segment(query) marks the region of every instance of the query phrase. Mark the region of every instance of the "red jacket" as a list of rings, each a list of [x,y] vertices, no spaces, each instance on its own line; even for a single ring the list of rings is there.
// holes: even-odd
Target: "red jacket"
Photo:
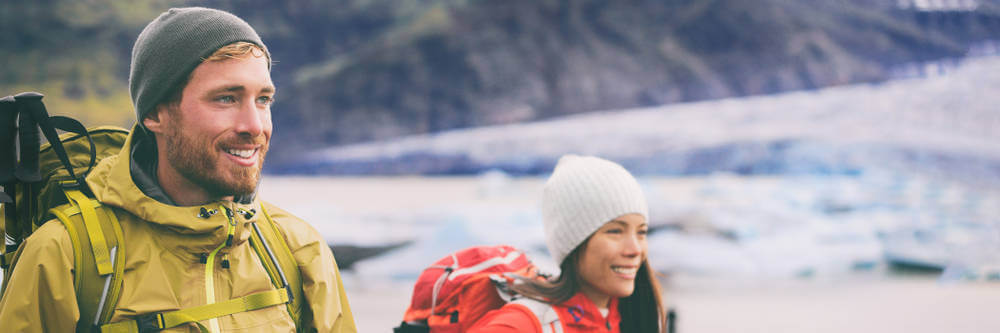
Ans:
[[[549,305],[541,302],[525,299],[518,300],[507,304],[499,309],[491,311],[473,325],[467,332],[471,333],[544,332],[562,332],[566,333],[585,332],[607,332],[619,333],[620,316],[617,310],[618,299],[613,298],[609,305],[609,311],[606,319],[600,312],[593,302],[582,293],[578,293],[567,301],[557,305]]]

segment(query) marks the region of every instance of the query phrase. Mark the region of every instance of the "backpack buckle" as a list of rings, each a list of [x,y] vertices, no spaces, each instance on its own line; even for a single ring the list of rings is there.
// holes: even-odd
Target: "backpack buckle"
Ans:
[[[61,187],[65,190],[78,190],[82,189],[82,185],[80,181],[76,179],[72,179],[68,180],[61,180],[59,183]]]
[[[162,324],[162,313],[149,313],[151,314],[140,315],[134,319],[139,333],[146,333],[159,332],[163,329]]]

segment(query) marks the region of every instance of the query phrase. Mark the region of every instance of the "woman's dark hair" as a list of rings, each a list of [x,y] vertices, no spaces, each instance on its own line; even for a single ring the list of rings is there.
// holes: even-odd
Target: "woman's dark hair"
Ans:
[[[661,289],[655,271],[649,265],[648,260],[644,260],[637,273],[635,283],[635,289],[631,295],[619,300],[618,307],[621,317],[620,332],[665,332],[665,312],[661,297]]]
[[[519,294],[525,297],[551,304],[560,304],[570,299],[579,291],[581,282],[577,273],[577,265],[579,254],[582,246],[578,246],[565,258],[560,266],[561,274],[554,278],[545,280],[533,279],[519,276],[511,288]]]
[[[619,299],[618,310],[621,317],[620,332],[665,332],[665,312],[661,297],[661,289],[654,270],[649,265],[647,258],[642,263],[637,273],[634,292],[629,296]],[[550,304],[560,304],[572,298],[580,289],[581,282],[578,272],[578,260],[583,247],[589,242],[589,237],[565,258],[560,266],[561,272],[559,276],[548,280],[541,280],[524,277],[518,277],[511,287],[516,292],[525,297]]]

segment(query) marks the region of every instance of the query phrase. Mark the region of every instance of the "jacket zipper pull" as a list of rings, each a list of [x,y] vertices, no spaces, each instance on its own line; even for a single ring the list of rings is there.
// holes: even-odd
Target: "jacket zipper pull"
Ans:
[[[227,238],[225,244],[226,247],[232,246],[234,237],[236,222],[234,219],[234,212],[228,207],[222,206],[228,218],[229,225],[227,234]]]
[[[217,214],[217,210],[213,209],[208,209],[204,207],[201,207],[198,215],[196,215],[200,218],[206,219],[209,218],[214,215]]]
[[[238,208],[236,212],[242,215],[244,219],[249,220],[255,216],[257,210],[253,209],[247,210],[240,208]]]

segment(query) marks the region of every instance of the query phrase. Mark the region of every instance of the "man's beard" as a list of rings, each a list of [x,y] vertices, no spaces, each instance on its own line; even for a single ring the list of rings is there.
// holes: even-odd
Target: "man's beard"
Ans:
[[[239,143],[244,144],[252,143],[260,146],[256,165],[252,167],[246,167],[234,166],[227,170],[219,170],[217,148],[210,139],[206,139],[181,134],[176,131],[171,136],[167,137],[166,155],[171,166],[190,182],[201,187],[213,198],[220,198],[228,196],[241,196],[253,194],[260,178],[262,165],[268,148],[265,137],[261,135],[256,138],[240,137],[225,140],[221,142],[222,146]]]

